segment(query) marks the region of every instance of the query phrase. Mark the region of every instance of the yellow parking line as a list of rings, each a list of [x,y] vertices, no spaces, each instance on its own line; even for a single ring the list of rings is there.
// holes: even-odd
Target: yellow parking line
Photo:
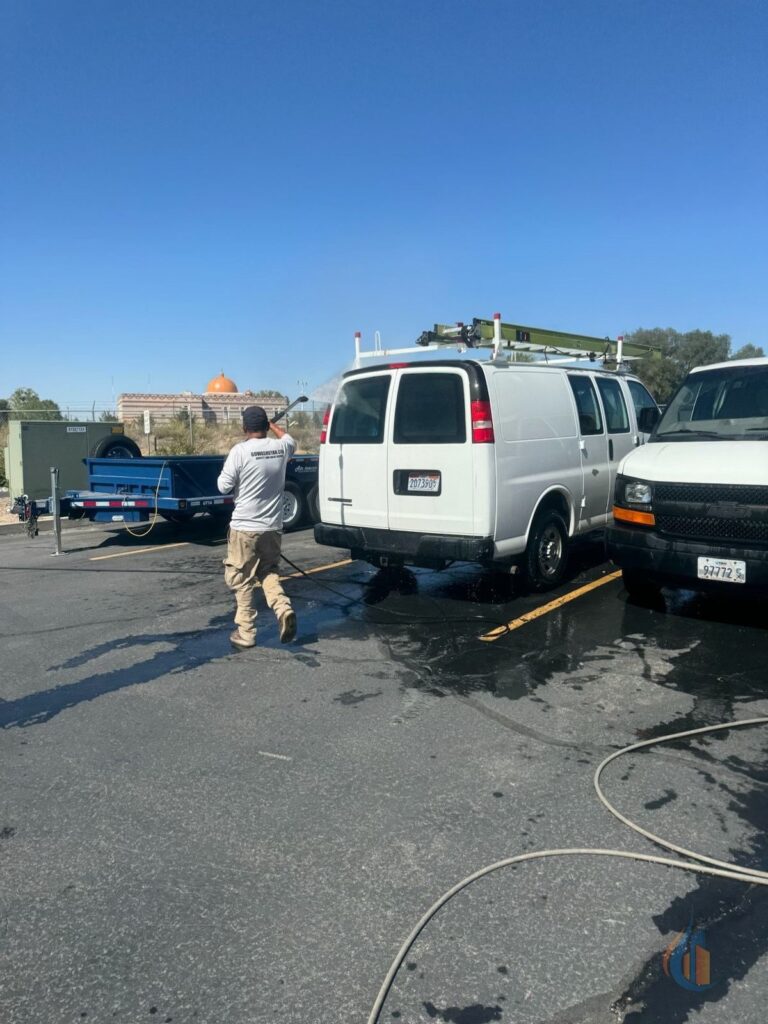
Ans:
[[[143,548],[139,548],[111,554],[91,557],[89,560],[95,561],[115,558],[161,550],[183,546],[187,546],[190,542],[178,542],[176,543],[166,544]]]
[[[281,581],[289,579],[298,578],[302,576],[320,572],[346,565],[351,564],[352,558],[339,561],[308,569],[300,573],[296,572],[286,576],[280,577]]]
[[[498,627],[478,638],[483,641],[492,642],[530,622],[551,612],[597,588],[617,579],[622,575],[620,570],[611,573],[564,595],[517,618],[502,626]]]

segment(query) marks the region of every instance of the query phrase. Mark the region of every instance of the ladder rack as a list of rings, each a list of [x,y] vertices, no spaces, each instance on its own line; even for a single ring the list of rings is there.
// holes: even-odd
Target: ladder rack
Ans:
[[[651,346],[632,343],[625,344],[623,337],[612,339],[570,333],[511,323],[502,323],[499,313],[491,319],[474,318],[470,324],[460,323],[453,325],[435,324],[433,329],[422,332],[413,347],[386,349],[382,346],[377,332],[373,351],[361,351],[361,333],[355,334],[356,365],[360,365],[361,359],[420,353],[450,348],[463,352],[470,349],[491,349],[493,359],[508,359],[508,353],[522,352],[547,356],[565,357],[567,361],[584,358],[594,361],[601,359],[619,366],[624,362],[634,360],[659,351]]]

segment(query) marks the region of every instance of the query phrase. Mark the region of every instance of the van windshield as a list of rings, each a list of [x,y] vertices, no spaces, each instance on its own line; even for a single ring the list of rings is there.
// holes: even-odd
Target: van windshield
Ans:
[[[666,409],[653,437],[652,441],[689,440],[768,440],[768,364],[727,367],[693,373],[685,381]]]
[[[330,444],[381,444],[383,440],[387,399],[391,378],[391,374],[380,374],[370,377],[358,378],[345,382],[336,401],[331,424]]]

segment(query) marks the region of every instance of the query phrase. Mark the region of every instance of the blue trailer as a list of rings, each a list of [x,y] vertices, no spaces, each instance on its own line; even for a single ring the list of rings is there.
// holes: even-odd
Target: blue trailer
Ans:
[[[228,520],[234,501],[233,496],[218,493],[217,481],[226,456],[152,456],[148,457],[90,457],[85,459],[88,477],[88,489],[67,491],[59,501],[59,514],[104,523],[141,523],[159,517],[181,525],[201,513]],[[317,485],[319,456],[298,454],[287,462],[283,509],[285,530],[294,529],[306,522],[315,522],[318,517]],[[19,498],[15,506],[20,518],[29,524],[40,515],[53,513],[53,498],[33,502]]]

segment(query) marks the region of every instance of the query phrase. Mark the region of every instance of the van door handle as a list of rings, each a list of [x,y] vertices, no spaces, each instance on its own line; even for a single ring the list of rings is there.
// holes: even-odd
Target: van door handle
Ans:
[[[612,461],[614,458],[614,449],[613,440],[609,438],[609,459]]]

